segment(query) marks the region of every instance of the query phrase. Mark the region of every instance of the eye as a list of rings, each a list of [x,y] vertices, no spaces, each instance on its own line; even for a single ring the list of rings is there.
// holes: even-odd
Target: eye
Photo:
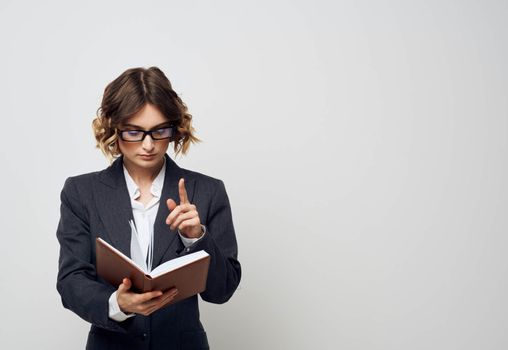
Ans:
[[[127,135],[133,137],[139,136],[141,133],[140,131],[134,130],[130,130],[126,131]]]
[[[170,136],[171,132],[171,128],[167,127],[163,128],[161,128],[153,131],[153,135],[158,138],[166,138]]]

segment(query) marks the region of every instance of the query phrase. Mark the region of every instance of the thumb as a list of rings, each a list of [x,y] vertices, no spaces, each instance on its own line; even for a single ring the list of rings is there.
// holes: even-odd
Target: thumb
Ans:
[[[122,280],[122,284],[119,285],[118,292],[122,293],[128,291],[131,287],[132,284],[130,280],[131,279],[125,278]]]
[[[168,199],[167,202],[168,209],[171,211],[175,209],[177,205],[175,201],[172,199]]]

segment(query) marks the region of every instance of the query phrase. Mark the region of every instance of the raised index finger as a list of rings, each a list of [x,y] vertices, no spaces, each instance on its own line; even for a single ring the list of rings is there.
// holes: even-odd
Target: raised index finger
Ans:
[[[180,204],[185,204],[189,203],[189,202],[186,189],[185,186],[185,182],[183,178],[180,178],[178,186],[179,186],[179,190]]]

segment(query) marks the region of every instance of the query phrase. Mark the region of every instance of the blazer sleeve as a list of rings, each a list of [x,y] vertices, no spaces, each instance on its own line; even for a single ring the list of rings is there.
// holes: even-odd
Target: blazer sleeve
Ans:
[[[109,319],[108,314],[109,306],[108,301],[115,288],[97,280],[92,243],[94,241],[91,236],[89,225],[89,216],[85,206],[81,200],[73,178],[67,178],[61,194],[61,205],[60,209],[61,215],[56,234],[60,244],[59,267],[57,279],[57,289],[60,295],[64,307],[71,310],[85,320],[97,326],[114,331],[126,332],[131,324],[131,319],[120,323]]]
[[[189,253],[204,249],[211,256],[207,281],[206,290],[200,294],[203,300],[217,304],[224,303],[229,300],[237,288],[241,278],[241,266],[237,258],[238,252],[236,239],[229,200],[224,185],[222,181],[216,179],[217,183],[216,188],[211,198],[210,208],[203,224],[207,227],[207,232],[203,238],[190,247],[187,248],[183,251]]]

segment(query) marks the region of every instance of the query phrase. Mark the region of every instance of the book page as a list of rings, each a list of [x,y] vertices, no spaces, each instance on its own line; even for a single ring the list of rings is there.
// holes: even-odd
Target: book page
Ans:
[[[131,229],[131,240],[130,249],[131,258],[145,273],[149,273],[149,270],[140,246],[138,238],[138,234],[134,223],[131,219],[129,222]]]
[[[179,257],[168,261],[160,265],[153,269],[149,275],[154,278],[165,273],[169,271],[175,270],[181,267],[203,258],[210,255],[203,250]]]

